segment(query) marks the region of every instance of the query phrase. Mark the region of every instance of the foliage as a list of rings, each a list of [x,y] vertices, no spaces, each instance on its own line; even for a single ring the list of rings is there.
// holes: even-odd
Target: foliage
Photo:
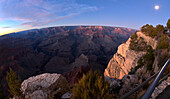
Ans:
[[[110,87],[109,83],[105,81],[104,76],[100,73],[96,71],[97,72],[92,73],[91,69],[87,75],[83,75],[83,77],[79,82],[73,89],[73,94],[74,94],[73,98],[76,99],[111,99],[112,97],[110,93],[108,92],[110,92],[110,88],[108,87]]]
[[[133,40],[137,40],[137,36],[138,37],[136,33],[135,34],[131,34],[131,37],[129,37]]]
[[[131,38],[129,47],[131,50],[140,51],[144,51],[149,47],[146,43],[142,37],[139,38],[139,40],[137,34],[133,34],[132,36],[131,34]]]
[[[147,24],[143,26],[142,25],[141,30],[142,32],[151,37],[155,37],[158,36],[158,35],[163,33],[165,29],[163,25],[160,25],[160,24],[155,27],[154,27],[151,25]]]
[[[14,96],[19,96],[21,94],[20,90],[21,82],[21,78],[18,76],[17,76],[16,72],[13,71],[12,68],[8,68],[11,70],[8,72],[7,73],[6,79],[8,84],[9,90],[8,91]]]
[[[147,24],[143,26],[142,25],[141,31],[147,35],[153,37],[157,36],[157,33],[156,28],[151,25]]]
[[[170,29],[170,19],[168,19],[167,26],[168,29]]]
[[[152,70],[152,66],[155,59],[152,47],[150,46],[147,50],[147,52],[144,56],[139,59],[137,63],[138,65],[134,68],[132,68],[130,74],[134,74],[137,70],[143,66],[146,66],[147,70]]]
[[[150,47],[147,51],[147,53],[143,56],[143,60],[146,65],[146,66],[148,70],[152,70],[152,66],[155,59],[153,51],[154,50]]]
[[[136,70],[143,66],[144,64],[143,59],[142,61],[142,57],[138,60],[137,64],[139,64],[135,67],[135,71]]]
[[[129,74],[134,74],[140,67],[144,66],[143,57],[142,57],[138,60],[137,64],[138,64],[135,68],[131,68],[131,72],[130,70]]]
[[[159,34],[160,33],[164,32],[165,29],[164,26],[159,24],[159,25],[156,26],[156,30]]]
[[[162,34],[161,37],[161,39],[158,44],[157,48],[160,49],[165,49],[169,47],[169,44],[167,39],[165,35]]]

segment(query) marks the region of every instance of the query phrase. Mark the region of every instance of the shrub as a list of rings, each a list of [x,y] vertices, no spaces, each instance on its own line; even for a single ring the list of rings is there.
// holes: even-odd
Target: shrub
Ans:
[[[142,57],[138,60],[138,63],[137,61],[138,66],[135,67],[135,70],[139,69],[140,67],[144,65]]]
[[[131,50],[140,51],[145,51],[148,47],[148,46],[142,37],[138,38],[137,34],[133,34],[132,36],[131,34],[131,38],[129,47]]]
[[[73,91],[72,89],[74,95],[73,96],[74,99],[111,99],[112,97],[110,93],[108,92],[110,92],[110,88],[109,88],[110,86],[108,82],[106,82],[103,75],[100,74],[102,73],[96,72],[92,73],[92,71],[88,71],[90,72],[86,75],[83,75],[83,77],[79,82],[79,83],[74,86],[76,87],[73,87]]]
[[[141,31],[144,33],[145,32],[147,32],[147,28],[149,27],[149,24],[147,24],[141,27]]]
[[[137,40],[137,36],[138,37],[136,33],[135,34],[131,34],[131,37],[129,37],[133,40]]]
[[[168,19],[167,26],[168,29],[170,29],[170,19]]]
[[[21,83],[21,78],[18,76],[17,76],[16,72],[13,71],[12,68],[8,68],[11,70],[8,72],[7,73],[6,79],[8,84],[9,90],[8,91],[14,96],[18,96],[22,93],[20,91]]]
[[[163,25],[158,25],[155,27],[154,27],[151,25],[147,24],[141,27],[141,31],[145,34],[151,37],[154,37],[159,36],[157,35],[163,33],[165,29]]]
[[[165,49],[169,47],[169,42],[167,40],[166,36],[162,34],[161,37],[161,39],[158,44],[157,48],[160,49]]]
[[[164,26],[159,24],[159,25],[156,26],[156,31],[159,33],[163,33],[165,29]]]
[[[134,72],[143,66],[146,66],[147,70],[152,70],[152,66],[155,59],[152,47],[150,45],[147,50],[147,52],[144,56],[139,59],[137,63],[138,65],[134,68]]]
[[[146,55],[143,56],[144,61],[144,65],[145,63],[148,70],[152,70],[152,66],[155,58],[154,55],[152,48],[150,47],[151,48],[147,49],[147,51]]]

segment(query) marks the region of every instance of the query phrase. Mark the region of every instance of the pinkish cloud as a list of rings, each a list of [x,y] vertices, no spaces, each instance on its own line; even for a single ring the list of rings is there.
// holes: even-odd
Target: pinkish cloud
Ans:
[[[84,4],[80,4],[75,1],[77,0],[1,0],[0,3],[0,20],[11,20],[20,22],[21,21],[20,25],[17,26],[24,26],[31,27],[48,25],[48,24],[52,23],[69,18],[79,15],[82,13],[88,12],[91,11],[96,11],[98,8],[95,6],[89,6]]]

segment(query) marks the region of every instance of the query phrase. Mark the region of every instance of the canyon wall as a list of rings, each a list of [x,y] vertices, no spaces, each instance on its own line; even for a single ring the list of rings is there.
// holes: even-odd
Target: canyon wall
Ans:
[[[130,44],[130,42],[131,38],[130,37],[127,41],[119,46],[116,54],[114,54],[113,58],[110,60],[108,65],[106,69],[105,70],[104,75],[109,77],[112,78],[122,79],[124,75],[127,75],[131,70],[131,69],[136,67],[137,65],[137,61],[138,63],[139,58],[146,54],[146,51],[138,51],[132,50],[129,48]],[[154,39],[148,36],[147,36],[141,32],[137,32],[136,35],[137,33],[138,38],[142,37],[144,41],[154,49],[156,49],[157,45],[157,40]]]

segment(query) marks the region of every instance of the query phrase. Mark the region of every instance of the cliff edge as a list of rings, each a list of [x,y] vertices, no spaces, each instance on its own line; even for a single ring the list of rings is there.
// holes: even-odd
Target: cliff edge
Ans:
[[[136,67],[139,59],[144,55],[146,54],[146,50],[142,50],[146,48],[142,47],[142,45],[148,46],[150,46],[153,48],[151,49],[156,49],[158,41],[154,38],[152,38],[148,36],[147,37],[144,33],[140,32],[138,32],[135,34],[138,42],[143,42],[139,44],[141,45],[139,48],[140,51],[133,50],[129,47],[132,46],[129,44],[133,43],[137,43],[134,41],[132,41],[132,37],[131,37],[124,43],[119,46],[117,51],[114,55],[112,59],[110,61],[106,69],[105,70],[104,75],[109,77],[112,78],[122,79],[124,75],[127,75],[131,70],[131,69]]]

